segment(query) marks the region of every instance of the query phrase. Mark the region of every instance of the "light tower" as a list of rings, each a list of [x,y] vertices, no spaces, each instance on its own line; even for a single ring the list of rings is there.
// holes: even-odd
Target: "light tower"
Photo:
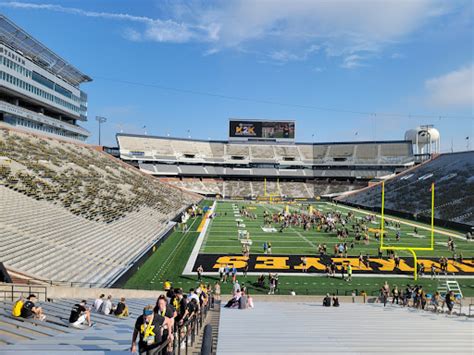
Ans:
[[[101,144],[101,126],[103,122],[104,124],[107,120],[107,118],[100,116],[96,116],[96,120],[99,124],[99,135],[98,133],[99,147]]]

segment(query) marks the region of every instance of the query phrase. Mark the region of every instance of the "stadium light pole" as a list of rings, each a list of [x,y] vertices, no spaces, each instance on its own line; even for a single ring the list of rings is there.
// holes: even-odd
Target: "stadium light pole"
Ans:
[[[101,144],[101,126],[103,122],[104,124],[107,120],[107,118],[100,116],[96,116],[96,120],[99,124],[99,147]]]

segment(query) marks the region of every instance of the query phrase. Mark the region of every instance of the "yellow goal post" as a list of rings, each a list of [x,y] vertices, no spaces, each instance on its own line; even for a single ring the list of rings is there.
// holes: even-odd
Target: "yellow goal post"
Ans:
[[[414,280],[416,281],[418,277],[417,272],[418,265],[416,251],[434,251],[434,212],[435,190],[435,185],[433,182],[431,185],[431,236],[430,247],[415,247],[411,246],[407,247],[399,246],[384,246],[385,222],[385,217],[384,213],[385,207],[385,181],[382,181],[382,192],[381,215],[381,225],[380,250],[406,250],[412,253],[414,260]]]

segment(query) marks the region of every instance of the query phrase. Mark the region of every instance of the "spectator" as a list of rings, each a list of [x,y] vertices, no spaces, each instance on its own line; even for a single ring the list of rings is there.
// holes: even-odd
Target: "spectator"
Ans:
[[[21,317],[27,319],[31,318],[38,319],[42,321],[44,321],[46,318],[41,307],[37,307],[34,302],[37,300],[36,295],[32,294],[31,293],[28,297],[21,310]]]
[[[113,312],[115,316],[120,317],[127,317],[129,316],[129,312],[128,307],[125,302],[125,298],[123,296]]]
[[[184,317],[185,312],[187,303],[186,300],[183,295],[183,291],[180,289],[176,289],[175,292],[174,296],[171,301],[171,303],[175,310],[177,314],[176,318],[175,316],[175,321],[179,323]]]
[[[339,307],[339,302],[338,297],[334,294],[333,293],[332,302],[333,307]]]
[[[229,308],[240,308],[240,304],[241,292],[239,291],[230,299],[224,307]]]
[[[172,286],[171,282],[167,279],[166,279],[163,284],[163,287],[165,291],[169,291],[170,290]]]
[[[302,272],[305,273],[306,273],[307,269],[307,259],[305,255],[303,258],[302,256]]]
[[[25,301],[22,295],[20,295],[20,298],[13,304],[12,311],[12,315],[15,317],[20,317],[21,315],[21,311],[25,302]]]
[[[331,305],[331,298],[329,294],[330,293],[326,294],[326,297],[324,297],[323,302],[323,306],[326,307],[330,307]]]
[[[348,264],[347,268],[347,272],[348,276],[346,280],[347,281],[349,282],[352,281],[352,268],[351,264]]]
[[[230,268],[228,264],[227,263],[224,269],[224,281],[222,282],[227,283],[227,279],[229,278],[230,272]]]
[[[214,286],[214,292],[215,300],[220,301],[221,289],[220,283],[218,282],[216,282]]]
[[[270,287],[268,294],[270,295],[275,293],[276,285],[276,280],[274,276],[270,274],[269,277],[269,289]]]
[[[235,264],[232,269],[232,282],[234,283],[236,282],[237,268],[236,269]]]
[[[438,292],[437,291],[431,299],[431,304],[433,305],[435,313],[439,311],[441,308],[442,299],[440,293]]]
[[[177,314],[176,311],[172,305],[168,303],[166,298],[164,295],[160,295],[157,300],[156,304],[154,308],[154,312],[159,314],[164,317],[170,318],[170,319],[174,318]]]
[[[395,286],[392,291],[392,303],[393,305],[396,301],[397,306],[399,303],[399,293],[398,286]]]
[[[112,295],[109,295],[106,300],[104,300],[99,309],[99,313],[101,313],[107,315],[111,314],[111,313],[113,309],[112,299]]]
[[[159,316],[154,314],[152,305],[148,305],[143,309],[143,314],[138,317],[135,323],[132,339],[131,353],[137,353],[136,340],[139,335],[138,350],[139,353],[147,353],[159,347],[164,341],[162,334],[163,325],[165,321],[164,317]]]
[[[197,295],[195,290],[192,287],[189,291],[188,297],[187,297],[190,302],[194,298],[199,305],[199,299],[198,295]]]
[[[224,275],[225,269],[223,265],[221,264],[219,268],[219,278],[220,282],[223,282],[224,280]]]
[[[248,300],[248,296],[244,293],[246,292],[241,292],[241,296],[239,300],[239,309],[246,309],[249,307]]]
[[[164,318],[163,331],[162,335],[164,339],[172,339],[174,331],[174,320],[177,315],[177,313],[173,306],[168,303],[166,297],[162,295],[158,297],[157,303],[154,309],[155,316]]]
[[[186,309],[183,318],[180,322],[181,325],[188,321],[190,319],[198,312],[199,308],[198,300],[195,298],[191,298],[193,299],[190,299],[186,306]]]
[[[387,281],[386,280],[381,290],[381,294],[384,306],[385,307],[389,296],[390,294],[390,288]]]
[[[202,280],[202,274],[204,270],[203,269],[202,265],[199,265],[198,269],[197,267],[197,273],[198,281],[201,282]]]
[[[449,314],[452,314],[453,309],[455,300],[454,292],[453,291],[449,291],[451,292],[446,293],[445,300],[446,305],[448,308]]]
[[[69,319],[69,325],[72,327],[81,329],[82,327],[85,323],[87,320],[87,324],[90,328],[93,325],[91,321],[90,310],[86,307],[87,301],[83,300],[79,303],[74,305],[72,308]]]
[[[101,294],[94,302],[93,307],[96,312],[99,312],[99,310],[103,303],[104,302],[105,294]]]
[[[237,294],[236,293],[241,291],[241,287],[238,281],[239,280],[235,280],[235,282],[233,286],[233,295]]]

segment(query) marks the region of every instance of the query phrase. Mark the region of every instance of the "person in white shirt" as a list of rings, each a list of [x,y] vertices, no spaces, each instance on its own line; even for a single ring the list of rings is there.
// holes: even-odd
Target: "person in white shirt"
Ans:
[[[105,295],[103,294],[101,294],[98,299],[95,300],[93,306],[95,311],[98,312],[99,312],[99,310],[104,301]]]
[[[238,281],[239,280],[236,280],[233,286],[233,295],[235,295],[239,292],[241,291],[241,287]]]
[[[109,315],[110,314],[112,309],[113,309],[112,301],[112,295],[109,295],[106,300],[104,300],[100,308],[99,312],[105,314],[105,315]]]
[[[190,291],[187,298],[189,303],[193,298],[197,301],[198,305],[199,303],[199,297],[196,293],[194,289],[190,289]]]

